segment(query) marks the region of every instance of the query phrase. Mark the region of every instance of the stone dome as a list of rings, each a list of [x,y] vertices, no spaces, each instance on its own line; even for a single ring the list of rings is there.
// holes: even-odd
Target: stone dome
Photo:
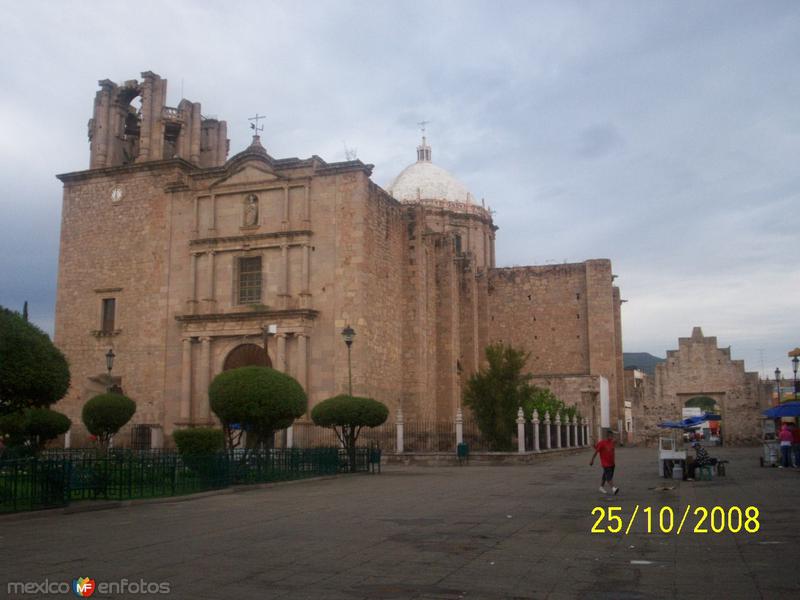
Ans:
[[[396,199],[402,201],[433,200],[443,200],[467,204],[472,203],[474,198],[467,188],[451,174],[446,170],[436,165],[431,162],[431,149],[423,136],[422,143],[417,149],[417,162],[408,166],[386,187],[386,191]]]

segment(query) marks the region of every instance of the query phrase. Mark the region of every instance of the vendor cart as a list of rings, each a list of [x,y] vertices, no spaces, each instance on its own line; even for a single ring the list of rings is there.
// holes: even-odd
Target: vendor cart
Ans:
[[[762,439],[763,453],[759,460],[762,467],[767,466],[771,467],[778,466],[780,459],[779,443],[776,437],[775,421],[769,418],[762,419]]]

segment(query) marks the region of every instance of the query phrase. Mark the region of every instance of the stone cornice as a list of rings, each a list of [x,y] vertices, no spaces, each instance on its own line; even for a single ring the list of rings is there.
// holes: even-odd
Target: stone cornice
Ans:
[[[231,243],[256,241],[266,239],[274,239],[287,237],[291,238],[299,236],[312,236],[312,230],[292,230],[286,231],[264,233],[230,236],[193,239],[189,241],[190,246],[214,245],[224,243]]]
[[[181,158],[172,158],[172,159],[149,161],[118,166],[92,169],[67,173],[56,175],[57,178],[64,183],[68,183],[76,181],[81,181],[98,177],[102,177],[115,176],[139,172],[156,171],[168,170],[178,168],[187,172],[194,171],[197,167],[191,163]]]
[[[311,309],[277,309],[275,310],[256,310],[244,312],[214,313],[195,315],[176,315],[175,319],[179,322],[186,323],[220,322],[223,321],[248,321],[268,319],[289,318],[303,318],[314,320],[319,315],[319,311]]]

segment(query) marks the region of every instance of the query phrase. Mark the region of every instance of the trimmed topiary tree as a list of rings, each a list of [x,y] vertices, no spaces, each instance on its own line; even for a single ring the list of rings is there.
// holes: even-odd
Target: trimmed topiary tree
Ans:
[[[179,452],[183,457],[192,456],[199,456],[212,455],[224,449],[225,438],[224,433],[220,428],[202,428],[181,429],[173,432],[173,437]]]
[[[36,454],[42,450],[49,441],[68,431],[71,426],[71,420],[64,414],[44,408],[36,407],[0,416],[0,437],[4,438],[6,445],[12,454],[23,455]]]
[[[82,412],[82,419],[89,432],[97,437],[98,443],[102,449],[107,450],[110,438],[129,422],[136,410],[136,405],[134,401],[124,395],[113,393],[106,393],[92,397],[84,406]]]
[[[362,427],[375,427],[384,423],[388,417],[389,412],[387,407],[382,403],[371,398],[352,396],[341,394],[325,400],[316,405],[312,410],[311,415],[313,422],[319,426],[333,429],[343,446],[347,449],[351,471],[356,471],[356,442]]]
[[[55,403],[65,395],[69,386],[70,376],[67,362],[64,356],[53,344],[47,334],[15,312],[0,307],[0,415],[20,411],[32,407],[45,407]]]
[[[301,385],[289,375],[268,367],[249,366],[222,372],[216,376],[209,388],[209,398],[211,409],[221,421],[225,435],[227,448],[231,452],[240,445],[243,431],[247,431],[249,438],[248,445],[252,447],[264,443],[271,445],[275,431],[289,427],[295,419],[303,415],[307,406],[307,397]]]

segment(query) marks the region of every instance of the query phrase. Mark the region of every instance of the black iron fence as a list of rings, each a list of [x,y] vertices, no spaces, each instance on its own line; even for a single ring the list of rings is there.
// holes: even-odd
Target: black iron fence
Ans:
[[[114,450],[100,457],[95,450],[60,450],[47,452],[39,457],[0,461],[0,513],[24,511],[63,506],[73,501],[88,500],[124,500],[175,496],[223,488],[238,484],[251,484],[296,479],[347,472],[367,472],[370,467],[370,452],[368,448],[356,448],[354,470],[351,466],[351,458],[345,450],[338,448],[322,448],[304,449],[287,449],[255,450],[190,457],[183,457],[173,451],[148,451]]]

